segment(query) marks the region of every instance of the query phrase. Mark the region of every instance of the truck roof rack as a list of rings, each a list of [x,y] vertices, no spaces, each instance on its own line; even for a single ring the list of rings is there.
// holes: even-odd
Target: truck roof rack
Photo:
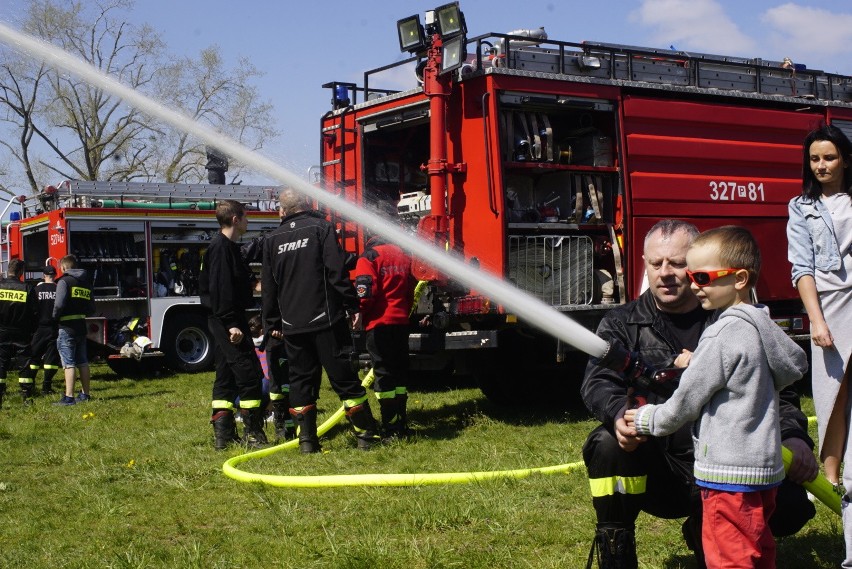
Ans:
[[[260,211],[275,210],[282,186],[195,184],[180,184],[149,182],[115,182],[66,180],[56,186],[49,186],[40,195],[27,197],[26,201],[22,204],[26,213],[31,216],[33,212],[53,210],[59,207],[144,207],[145,203],[171,205],[176,209],[195,209],[201,204],[205,204],[204,209],[211,209],[211,204],[227,199],[238,201]]]
[[[808,68],[787,58],[777,61],[631,46],[604,42],[568,42],[491,32],[468,39],[468,58],[458,75],[461,81],[485,73],[532,76],[643,88],[666,89],[735,97],[805,100],[812,104],[852,106],[852,77]],[[364,88],[349,89],[363,92],[363,102],[352,104],[357,108],[371,104],[374,98],[383,99],[397,93],[370,87],[371,78],[392,68],[416,61],[416,57],[364,72]]]

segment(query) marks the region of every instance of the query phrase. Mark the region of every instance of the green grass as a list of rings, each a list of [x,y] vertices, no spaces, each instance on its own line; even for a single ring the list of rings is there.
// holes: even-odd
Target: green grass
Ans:
[[[214,452],[208,416],[211,374],[173,375],[141,380],[116,379],[106,368],[94,367],[92,402],[65,408],[50,405],[57,397],[39,398],[33,407],[23,408],[13,379],[0,416],[0,567],[94,567],[127,568],[169,567],[396,568],[584,568],[595,524],[584,469],[561,474],[453,485],[397,488],[294,489],[236,482],[221,473],[222,462],[241,451]],[[486,471],[554,465],[580,461],[582,443],[594,424],[584,411],[550,412],[495,408],[468,382],[415,385],[410,397],[409,414],[418,434],[412,441],[395,443],[366,453],[356,451],[349,431],[338,426],[323,439],[325,454],[305,456],[287,450],[239,465],[241,470],[280,475]],[[835,567],[843,555],[842,534],[839,517],[818,505],[818,515],[799,535],[779,541],[779,568]],[[695,565],[681,538],[678,520],[659,520],[642,515],[637,523],[641,568],[689,568]],[[320,401],[321,414],[336,410],[337,398],[324,386]]]

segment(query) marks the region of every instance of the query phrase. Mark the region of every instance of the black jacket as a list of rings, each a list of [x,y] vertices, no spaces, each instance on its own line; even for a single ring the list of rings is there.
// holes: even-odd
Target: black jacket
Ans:
[[[627,350],[639,352],[644,361],[657,369],[671,367],[679,352],[675,346],[679,344],[671,336],[659,315],[653,296],[649,289],[636,300],[613,310],[602,319],[596,334],[604,340],[620,342]],[[594,416],[606,427],[612,429],[616,415],[626,403],[627,389],[620,373],[595,365],[590,358],[581,389],[583,401]],[[813,443],[807,434],[807,419],[800,409],[798,393],[789,388],[780,392],[782,439],[793,437],[803,439],[813,448]],[[669,437],[664,437],[666,446],[672,450],[672,444],[685,453],[692,453],[691,422]],[[657,404],[664,402],[668,398],[651,393],[647,395],[648,402]],[[715,313],[708,312],[705,328],[715,320]]]
[[[212,239],[204,256],[199,276],[199,291],[201,304],[209,310],[211,315],[218,319],[226,329],[235,328],[247,330],[246,310],[255,306],[252,287],[253,275],[248,265],[242,257],[240,246],[226,237],[220,231]]]
[[[38,304],[38,326],[43,327],[56,328],[56,322],[53,318],[53,311],[55,302],[57,286],[55,282],[49,282],[42,281],[37,284],[35,288]]]
[[[334,227],[317,211],[304,211],[285,217],[278,228],[267,234],[263,244],[262,287],[264,331],[281,330],[285,335],[316,331],[328,328],[347,313],[358,312],[359,301],[345,267],[346,257],[338,242]]]
[[[23,337],[34,330],[37,311],[37,299],[32,286],[23,282],[16,278],[2,278],[0,282],[0,332],[15,337]]]

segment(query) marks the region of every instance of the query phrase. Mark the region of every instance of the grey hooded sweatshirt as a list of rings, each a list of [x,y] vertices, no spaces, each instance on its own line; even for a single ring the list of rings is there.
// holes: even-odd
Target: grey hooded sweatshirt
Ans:
[[[760,305],[738,304],[724,311],[716,322],[704,332],[678,387],[671,398],[661,405],[645,405],[638,410],[635,419],[636,430],[643,435],[664,436],[673,432],[683,424],[696,419],[692,432],[695,458],[694,475],[698,485],[717,487],[721,485],[754,486],[771,486],[781,482],[785,476],[781,455],[781,435],[779,421],[779,391],[801,378],[807,370],[807,355],[771,319],[767,308]]]

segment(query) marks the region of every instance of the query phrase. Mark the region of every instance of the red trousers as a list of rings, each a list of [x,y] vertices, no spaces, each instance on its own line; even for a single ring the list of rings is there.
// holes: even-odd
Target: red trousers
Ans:
[[[707,569],[774,569],[776,565],[776,544],[769,527],[768,521],[775,509],[777,488],[754,492],[731,492],[702,488],[703,516],[702,539]]]

